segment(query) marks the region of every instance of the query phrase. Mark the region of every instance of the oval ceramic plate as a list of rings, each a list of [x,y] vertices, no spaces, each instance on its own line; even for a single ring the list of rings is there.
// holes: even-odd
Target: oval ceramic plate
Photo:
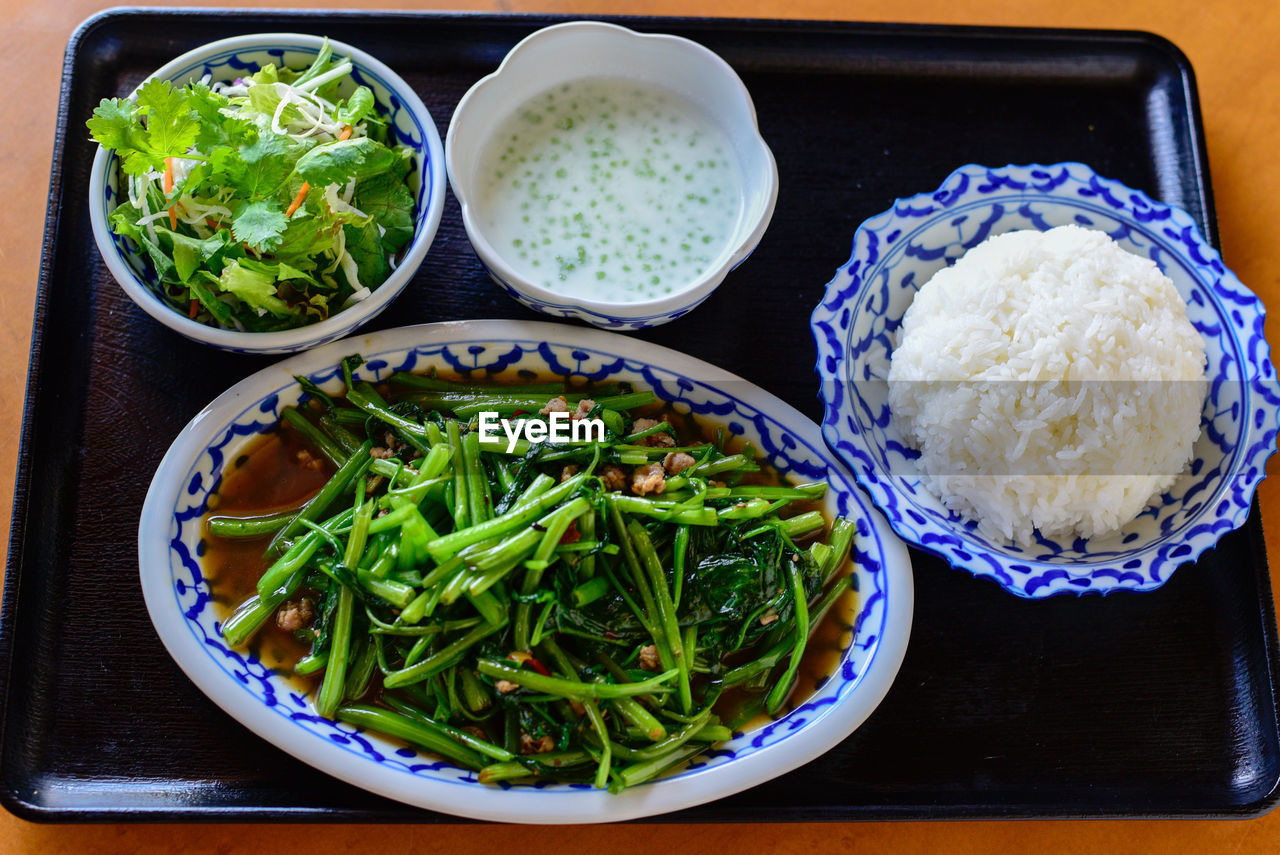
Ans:
[[[261,737],[317,768],[354,785],[406,803],[468,817],[509,822],[566,823],[617,821],[672,811],[732,794],[798,767],[836,745],[867,718],[887,693],[905,653],[913,609],[913,582],[906,548],[855,486],[852,475],[827,451],[818,427],[776,397],[723,370],[671,350],[619,335],[547,323],[473,321],[408,327],[349,338],[285,360],[238,383],[198,414],[176,439],[157,470],[146,499],[139,528],[139,558],[142,587],[151,618],[170,655],[205,694]],[[422,370],[435,366],[476,378],[511,372],[557,373],[591,381],[628,380],[651,389],[677,407],[714,418],[755,443],[783,475],[828,481],[827,510],[858,520],[855,578],[859,606],[850,644],[835,674],[806,702],[780,720],[723,743],[678,773],[612,795],[586,786],[548,783],[481,785],[473,773],[385,738],[316,716],[310,699],[251,655],[225,647],[218,632],[220,615],[200,566],[202,520],[210,493],[218,488],[223,468],[254,436],[273,427],[282,409],[302,397],[296,374],[330,390],[341,387],[339,361],[354,352],[368,360],[357,375],[375,381],[396,370]]]

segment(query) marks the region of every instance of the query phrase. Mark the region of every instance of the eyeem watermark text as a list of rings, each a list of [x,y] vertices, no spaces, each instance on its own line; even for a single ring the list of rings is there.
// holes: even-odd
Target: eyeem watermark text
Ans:
[[[569,412],[558,411],[550,413],[547,421],[536,419],[515,419],[503,418],[497,411],[483,411],[478,414],[479,437],[482,441],[489,442],[498,441],[500,431],[507,439],[507,454],[513,453],[519,441],[523,439],[533,444],[549,441],[553,443],[585,443],[605,441],[606,429],[604,421],[598,418],[572,418]]]

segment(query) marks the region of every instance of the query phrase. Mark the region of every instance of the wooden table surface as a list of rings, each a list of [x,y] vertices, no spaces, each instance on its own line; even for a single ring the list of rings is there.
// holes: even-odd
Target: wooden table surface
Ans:
[[[669,825],[533,828],[483,826],[429,827],[397,826],[162,825],[52,826],[31,824],[0,811],[0,853],[151,853],[155,852],[292,853],[517,850],[522,853],[605,852],[638,849],[692,854],[724,851],[802,853],[838,850],[857,853],[1086,852],[1234,853],[1249,855],[1280,852],[1280,811],[1251,821],[945,822],[765,825]],[[1280,267],[1272,267],[1280,241],[1280,68],[1280,4],[1270,0],[920,0],[627,0],[612,5],[605,0],[465,0],[442,7],[416,0],[332,4],[372,8],[466,8],[487,11],[733,16],[1134,29],[1151,30],[1172,40],[1188,54],[1197,73],[1225,260],[1268,305],[1280,305]],[[62,57],[67,40],[79,21],[108,5],[97,0],[0,0],[0,114],[8,131],[0,135],[0,358],[13,369],[0,374],[0,521],[9,519]],[[1280,479],[1272,478],[1260,487],[1269,554],[1280,557]],[[277,0],[271,6],[331,5]],[[1267,323],[1273,342],[1277,322]]]

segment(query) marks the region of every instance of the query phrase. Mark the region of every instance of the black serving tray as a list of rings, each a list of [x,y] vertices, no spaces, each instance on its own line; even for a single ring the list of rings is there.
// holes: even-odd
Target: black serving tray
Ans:
[[[204,697],[167,656],[147,617],[137,577],[136,522],[152,472],[180,428],[211,398],[271,360],[227,354],[185,340],[144,315],[111,279],[94,246],[84,194],[93,152],[83,124],[100,98],[128,93],[148,72],[204,41],[258,30],[331,34],[377,55],[418,89],[443,134],[459,97],[525,35],[558,17],[218,11],[112,11],[86,22],[73,36],[66,54],[0,634],[2,802],[23,817],[48,820],[211,819],[454,821],[374,796],[317,772],[252,735]],[[662,819],[726,821],[899,817],[1248,816],[1275,805],[1280,770],[1276,693],[1277,630],[1257,506],[1246,525],[1152,594],[1023,601],[921,553],[913,553],[918,603],[909,651],[891,693],[863,728],[818,761],[746,792]],[[1076,161],[1190,211],[1216,244],[1213,206],[1192,70],[1177,47],[1148,34],[687,19],[620,19],[634,28],[687,35],[718,52],[744,77],[778,162],[782,187],[772,225],[757,251],[697,312],[640,336],[714,362],[759,384],[816,418],[820,411],[807,318],[863,220],[899,197],[934,187],[957,165]],[[502,295],[480,270],[450,197],[436,241],[411,287],[372,325],[534,315]]]

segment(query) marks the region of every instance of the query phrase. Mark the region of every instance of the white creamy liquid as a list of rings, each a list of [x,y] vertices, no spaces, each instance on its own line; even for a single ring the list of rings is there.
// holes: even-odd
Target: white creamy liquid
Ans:
[[[591,78],[560,85],[529,100],[496,128],[479,161],[477,216],[495,250],[523,277],[559,294],[608,302],[639,302],[678,293],[710,269],[726,249],[741,214],[743,188],[726,136],[681,96],[650,84],[625,79]]]

